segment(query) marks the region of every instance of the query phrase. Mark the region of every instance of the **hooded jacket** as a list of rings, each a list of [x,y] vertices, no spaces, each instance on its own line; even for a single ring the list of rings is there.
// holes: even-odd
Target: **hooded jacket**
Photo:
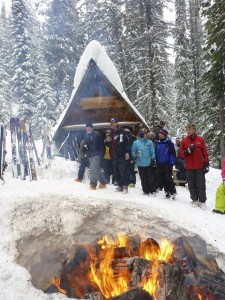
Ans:
[[[155,159],[155,151],[154,146],[152,141],[147,139],[141,138],[137,139],[139,140],[134,141],[133,145],[132,143],[131,151],[132,157],[135,158],[135,162],[136,166],[142,167],[146,167],[151,165],[152,158],[153,159]],[[137,156],[138,152],[140,152],[141,156]]]
[[[167,137],[163,138],[165,139],[161,139],[157,142],[156,147],[156,161],[158,165],[163,165],[168,164],[172,165],[175,163],[176,155],[175,147],[172,141]]]
[[[207,164],[209,164],[209,161],[208,154],[206,146],[205,141],[202,137],[195,134],[188,136],[181,141],[181,143],[179,151],[179,155],[180,157],[185,159],[185,169],[189,170],[194,169],[202,169]],[[186,149],[190,147],[193,143],[194,147],[194,150],[190,153],[186,153]]]

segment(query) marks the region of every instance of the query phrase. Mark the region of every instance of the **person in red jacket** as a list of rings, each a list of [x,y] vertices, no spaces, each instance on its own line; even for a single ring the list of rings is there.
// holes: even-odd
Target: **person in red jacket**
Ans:
[[[188,187],[190,192],[190,196],[192,200],[192,206],[195,207],[199,206],[200,208],[205,209],[207,208],[205,203],[207,198],[206,197],[206,192],[205,175],[209,170],[209,161],[207,148],[204,139],[200,136],[196,134],[196,126],[193,124],[189,124],[186,126],[187,136],[181,142],[179,152],[179,156],[185,160],[186,178],[188,183]]]

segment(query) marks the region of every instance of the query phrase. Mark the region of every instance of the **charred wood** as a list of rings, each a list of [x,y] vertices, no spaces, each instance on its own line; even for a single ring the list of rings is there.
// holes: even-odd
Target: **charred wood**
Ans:
[[[174,247],[173,262],[179,264],[183,270],[184,273],[186,274],[190,273],[196,268],[197,264],[197,258],[192,248],[185,237],[180,237],[174,241]]]
[[[187,286],[192,286],[196,285],[196,278],[194,272],[187,274],[184,275],[184,284],[182,285]]]
[[[128,299],[137,300],[154,300],[154,298],[146,291],[139,287],[135,287],[137,288],[134,288],[121,294],[118,296],[111,298],[111,300],[130,300]]]
[[[209,288],[213,293],[214,295],[221,296],[225,299],[225,277],[223,271],[215,273],[210,271],[211,270],[203,269],[196,269],[195,272],[197,283],[198,286],[205,286]]]
[[[90,292],[92,293],[87,293],[84,297],[84,299],[97,300],[105,300],[105,299],[102,295],[101,293],[97,292]]]
[[[132,273],[131,274],[130,282],[130,286],[133,287],[137,286],[141,281],[144,278],[146,278],[146,280],[151,272],[152,262],[143,258],[137,257],[134,260]]]
[[[157,300],[180,300],[182,296],[183,292],[182,286],[183,286],[184,277],[182,269],[179,265],[175,264],[173,264],[161,263],[159,267],[158,285],[157,296]]]
[[[124,258],[122,259],[113,259],[111,263],[111,264],[113,271],[113,277],[115,281],[120,278],[130,278],[130,275],[133,268],[133,263],[135,258]]]
[[[221,272],[221,276],[223,272],[222,271],[219,267],[215,259],[212,255],[206,255],[208,256],[204,257],[199,256],[198,259],[198,266],[196,267],[200,268],[198,267],[202,268],[207,269],[212,272],[215,273]]]
[[[224,296],[217,295],[213,293],[210,289],[205,286],[193,286],[189,287],[185,287],[185,294],[187,298],[181,300],[187,300],[185,299],[191,300],[195,300],[199,299],[206,300],[223,300],[225,299]]]
[[[139,250],[141,242],[141,238],[140,235],[136,234],[137,235],[131,235],[127,236],[126,248],[127,254],[128,252],[128,257],[138,256],[139,254]]]

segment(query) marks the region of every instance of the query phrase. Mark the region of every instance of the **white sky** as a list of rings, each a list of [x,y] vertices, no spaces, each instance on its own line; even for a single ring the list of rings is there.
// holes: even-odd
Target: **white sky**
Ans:
[[[11,0],[0,0],[0,8],[2,4],[5,3],[6,8],[8,11],[11,5]]]

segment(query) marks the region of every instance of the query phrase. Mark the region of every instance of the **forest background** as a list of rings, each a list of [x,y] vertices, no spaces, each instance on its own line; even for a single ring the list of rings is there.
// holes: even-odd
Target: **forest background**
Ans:
[[[197,125],[198,131],[206,140],[212,165],[220,168],[221,160],[225,155],[225,42],[225,6],[222,0],[172,0],[50,0],[12,0],[9,8],[1,1],[0,24],[0,121],[8,126],[10,117],[16,112],[20,118],[31,118],[35,139],[40,138],[46,118],[57,120],[69,101],[71,95],[76,67],[85,48],[92,39],[100,42],[117,68],[128,97],[144,117],[152,130],[159,120],[164,120],[171,136],[182,137],[185,133],[185,125],[190,122]],[[165,10],[174,5],[174,22],[167,21]],[[172,51],[174,60],[169,59]],[[175,43],[170,43],[171,37]]]

